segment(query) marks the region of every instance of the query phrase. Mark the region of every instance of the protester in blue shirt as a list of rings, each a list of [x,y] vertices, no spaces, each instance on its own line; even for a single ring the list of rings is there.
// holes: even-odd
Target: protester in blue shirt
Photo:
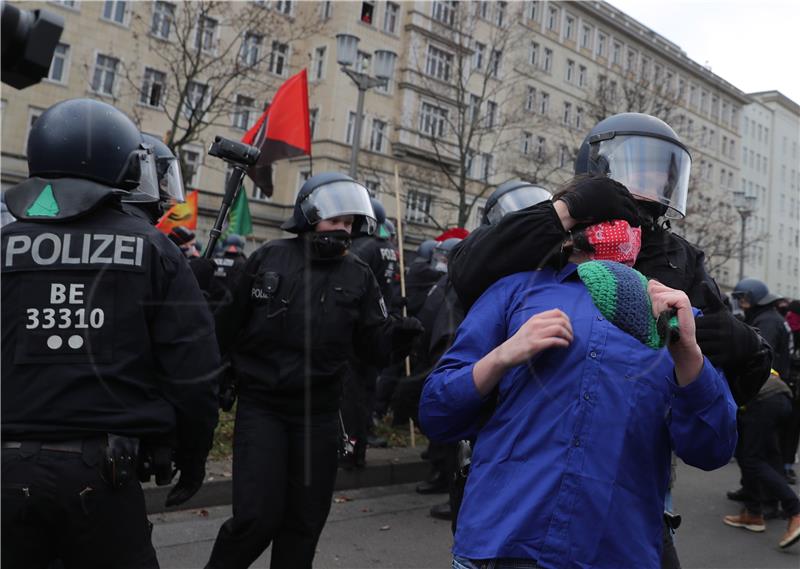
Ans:
[[[566,267],[558,271],[550,268],[511,275],[492,285],[472,308],[450,348],[426,382],[420,406],[420,423],[431,438],[448,443],[476,435],[481,407],[495,389],[499,390],[497,408],[478,436],[454,542],[454,569],[478,567],[477,560],[499,560],[496,566],[555,568],[659,568],[662,539],[662,515],[673,450],[688,464],[710,471],[729,462],[736,443],[736,407],[724,378],[702,354],[695,340],[694,312],[685,293],[651,281],[621,263],[602,261],[577,265],[589,259],[635,260],[639,243],[613,241],[618,230],[601,223],[583,254],[576,250]],[[677,339],[661,350],[653,342],[654,316],[669,310],[677,312]],[[590,280],[591,274],[610,274],[617,296],[604,301]],[[604,258],[592,252],[615,251]],[[641,320],[650,319],[642,333]]]

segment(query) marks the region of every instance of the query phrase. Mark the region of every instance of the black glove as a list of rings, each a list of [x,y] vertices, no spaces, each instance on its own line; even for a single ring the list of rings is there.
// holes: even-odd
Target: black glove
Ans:
[[[424,333],[425,329],[419,320],[413,317],[403,317],[398,319],[394,326],[392,334],[393,351],[394,357],[406,357],[411,351],[415,340]]]
[[[761,343],[758,335],[755,330],[743,322],[739,321],[727,308],[720,299],[704,281],[701,285],[705,303],[702,316],[696,317],[695,321],[697,342],[703,354],[716,366],[722,368],[727,368],[749,359],[760,349]]]
[[[631,226],[638,227],[640,223],[637,207],[633,197],[624,185],[607,177],[594,176],[579,181],[574,190],[562,196],[560,200],[565,202],[571,217],[579,222],[588,223],[594,223],[619,219],[628,221]]]
[[[170,491],[164,504],[168,507],[179,505],[187,501],[196,494],[201,487],[205,478],[205,474],[206,454],[201,455],[195,454],[179,454],[176,458],[176,466],[180,473],[180,477],[178,482]]]

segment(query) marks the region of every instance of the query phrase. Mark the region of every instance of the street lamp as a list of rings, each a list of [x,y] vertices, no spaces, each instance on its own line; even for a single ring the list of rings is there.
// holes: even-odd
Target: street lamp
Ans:
[[[337,61],[340,65],[343,72],[351,78],[358,88],[358,97],[356,117],[354,128],[349,175],[354,179],[356,176],[358,155],[360,146],[361,129],[363,117],[364,95],[368,89],[379,86],[386,86],[393,74],[397,54],[388,50],[378,50],[374,51],[375,71],[375,77],[370,76],[359,69],[349,69],[357,60],[359,37],[349,34],[342,33],[336,35],[337,47]]]
[[[744,191],[733,191],[734,205],[741,218],[741,223],[739,271],[739,282],[744,278],[745,239],[746,221],[749,216],[754,213],[757,199],[756,196],[746,195]]]

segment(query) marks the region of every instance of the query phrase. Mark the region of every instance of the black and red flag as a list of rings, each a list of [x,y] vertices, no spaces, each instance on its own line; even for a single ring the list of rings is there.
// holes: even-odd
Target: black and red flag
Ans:
[[[311,142],[309,116],[307,74],[305,69],[283,83],[275,94],[271,103],[254,125],[242,138],[242,142],[255,146],[262,151],[257,162],[247,170],[248,175],[268,197],[273,194],[271,164],[277,160],[311,153]]]

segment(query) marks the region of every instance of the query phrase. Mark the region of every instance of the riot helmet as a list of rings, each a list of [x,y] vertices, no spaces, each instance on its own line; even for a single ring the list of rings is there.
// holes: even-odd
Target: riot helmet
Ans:
[[[129,118],[115,107],[103,102],[85,98],[67,100],[55,104],[42,113],[31,128],[27,144],[29,176],[48,179],[67,178],[87,179],[115,189],[129,201],[158,201],[158,186],[153,148],[143,142],[140,132]]]
[[[224,240],[223,245],[223,249],[224,253],[231,253],[235,254],[242,253],[245,246],[245,242],[244,238],[240,235],[236,234],[229,234]]]
[[[157,177],[159,185],[159,201],[165,204],[176,202],[183,203],[185,200],[185,193],[180,164],[178,159],[175,155],[165,143],[157,137],[143,133],[142,137],[145,143],[151,145],[154,151]]]
[[[585,138],[579,150],[575,163],[575,174],[603,174],[623,184],[636,199],[662,204],[667,217],[684,217],[686,212],[686,204],[691,166],[691,155],[672,128],[663,121],[655,117],[640,113],[621,113],[607,118],[597,124]]]
[[[321,220],[352,214],[355,218],[352,231],[354,235],[359,232],[372,234],[376,226],[375,216],[367,189],[347,175],[332,172],[315,175],[307,180],[298,193],[292,217],[281,225],[282,229],[298,234],[308,232]]]
[[[429,239],[422,242],[418,247],[416,252],[417,256],[415,258],[413,262],[422,262],[429,263],[431,259],[434,249],[437,244],[435,240]]]
[[[745,278],[738,282],[733,291],[732,295],[735,300],[745,299],[750,306],[764,306],[772,303],[780,299],[780,296],[770,293],[766,284],[762,281],[752,278]]]
[[[512,180],[499,185],[487,200],[482,221],[483,225],[494,225],[507,214],[552,199],[551,194],[543,187],[520,180]]]
[[[385,209],[381,202],[375,198],[369,198],[375,215],[376,224],[379,226],[385,223],[386,219],[386,214]]]
[[[397,234],[397,230],[394,223],[391,220],[387,218],[383,224],[382,227],[388,235],[388,239],[394,239]]]
[[[453,249],[463,239],[455,238],[449,238],[443,241],[439,242],[438,241],[432,251],[430,264],[433,269],[441,273],[446,273],[450,254]]]

